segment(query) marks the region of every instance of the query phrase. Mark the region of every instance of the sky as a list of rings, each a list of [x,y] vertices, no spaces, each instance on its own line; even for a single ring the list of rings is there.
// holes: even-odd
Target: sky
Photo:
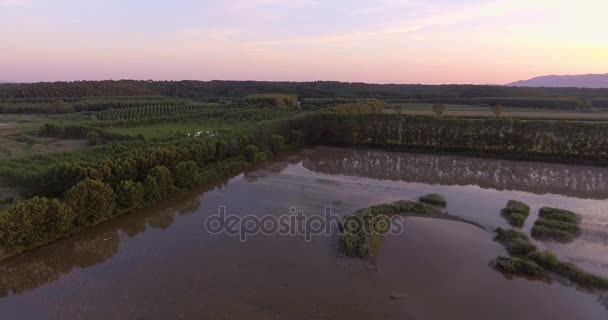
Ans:
[[[249,80],[304,81],[327,80],[382,83],[447,83],[502,84],[541,75],[564,74],[608,73],[608,0],[315,0],[171,0],[0,0],[0,80],[20,82],[117,79],[192,80]]]

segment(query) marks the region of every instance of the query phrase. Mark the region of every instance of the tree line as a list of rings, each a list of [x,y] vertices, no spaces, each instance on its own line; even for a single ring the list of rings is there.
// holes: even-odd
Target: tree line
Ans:
[[[50,98],[124,96],[141,96],[158,95],[198,99],[216,97],[241,97],[262,93],[272,94],[278,92],[296,95],[303,98],[368,98],[391,99],[421,99],[440,98],[519,97],[554,98],[580,98],[585,99],[608,98],[608,89],[566,88],[545,88],[467,85],[431,85],[409,84],[379,84],[353,83],[326,81],[304,82],[225,81],[148,81],[120,80],[116,81],[47,82],[24,84],[0,84],[0,99],[21,98]]]
[[[286,142],[296,145],[299,134],[290,135],[289,140],[282,136],[265,132],[259,132],[255,135],[237,134],[218,139],[202,138],[181,138],[164,142],[144,143],[120,142],[108,147],[105,158],[90,162],[77,161],[57,163],[35,175],[24,177],[22,187],[27,188],[36,196],[16,203],[0,215],[0,246],[6,253],[18,252],[42,245],[94,225],[118,215],[128,213],[170,197],[178,191],[206,185],[249,166],[266,160],[273,154],[279,153],[287,147]]]

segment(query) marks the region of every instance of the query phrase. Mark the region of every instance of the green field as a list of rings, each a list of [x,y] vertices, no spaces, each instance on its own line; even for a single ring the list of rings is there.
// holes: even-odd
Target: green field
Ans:
[[[600,110],[593,110],[593,112],[583,112],[575,110],[571,111],[563,110],[537,109],[515,108],[505,107],[501,117],[521,119],[549,120],[580,121],[608,121],[608,111]],[[456,104],[443,104],[446,108],[443,117],[478,118],[489,118],[496,117],[490,106],[480,106]],[[433,104],[429,103],[405,103],[403,104],[387,104],[385,108],[384,112],[411,115],[436,115],[433,111]]]

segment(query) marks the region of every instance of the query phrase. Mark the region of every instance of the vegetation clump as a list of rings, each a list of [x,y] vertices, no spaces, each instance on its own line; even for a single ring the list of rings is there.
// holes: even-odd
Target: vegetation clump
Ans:
[[[361,258],[373,258],[376,254],[380,246],[385,235],[390,231],[391,225],[391,217],[398,215],[407,215],[411,216],[422,215],[430,215],[440,213],[436,207],[426,204],[405,200],[392,203],[374,206],[360,210],[345,219],[340,226],[340,248],[346,256]]]
[[[550,239],[563,242],[569,242],[574,240],[580,233],[580,217],[573,212],[561,209],[544,207],[540,209],[539,216],[532,229],[532,235],[534,238],[539,240]]]
[[[520,228],[524,225],[526,220],[529,215],[530,211],[530,207],[526,204],[522,202],[514,200],[510,200],[505,208],[501,210],[501,215],[508,221],[510,225]]]
[[[538,277],[543,277],[545,273],[544,269],[535,262],[531,260],[521,258],[517,258],[501,257],[503,256],[497,258],[494,264],[494,268],[501,272],[505,274],[521,276]]]
[[[419,202],[424,203],[432,205],[441,207],[445,207],[447,206],[447,202],[443,196],[439,194],[435,193],[426,195],[420,197]]]
[[[520,231],[513,229],[507,230],[500,228],[495,230],[497,234],[494,239],[496,241],[502,244],[506,248],[508,253],[512,255],[520,256],[524,256],[531,252],[537,250],[536,246],[530,242],[529,237],[524,233]]]
[[[574,264],[560,261],[555,254],[549,251],[539,252],[535,246],[530,241],[527,235],[520,231],[514,229],[506,230],[498,228],[494,240],[504,245],[511,256],[515,256],[515,258],[498,257],[493,266],[499,271],[506,274],[529,276],[542,276],[544,273],[543,269],[557,274],[568,279],[577,284],[582,286],[591,288],[608,289],[608,279],[587,272]]]
[[[528,258],[544,268],[561,276],[564,277],[577,284],[584,287],[604,289],[608,289],[608,279],[604,277],[598,276],[590,273],[571,263],[560,261],[555,254],[550,251],[546,251],[542,253],[535,251],[528,254]]]

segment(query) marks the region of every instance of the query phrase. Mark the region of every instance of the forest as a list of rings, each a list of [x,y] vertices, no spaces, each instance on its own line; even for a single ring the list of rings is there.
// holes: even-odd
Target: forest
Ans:
[[[608,125],[601,122],[518,120],[498,112],[494,117],[482,119],[445,118],[441,113],[427,116],[387,113],[386,105],[417,100],[436,103],[449,102],[481,104],[491,106],[502,104],[554,109],[576,108],[608,99],[608,90],[520,88],[480,86],[375,85],[331,82],[292,83],[276,82],[182,81],[178,82],[120,81],[85,82],[71,82],[0,85],[0,112],[8,134],[0,136],[6,154],[0,161],[0,257],[15,254],[66,237],[117,216],[129,213],[169,198],[182,191],[206,186],[269,160],[277,155],[309,145],[325,145],[367,147],[426,152],[455,152],[475,155],[547,160],[586,162],[597,165],[608,165]],[[40,145],[62,145],[71,141],[85,141],[83,149],[31,151]],[[23,146],[28,152],[15,154],[8,145]]]

